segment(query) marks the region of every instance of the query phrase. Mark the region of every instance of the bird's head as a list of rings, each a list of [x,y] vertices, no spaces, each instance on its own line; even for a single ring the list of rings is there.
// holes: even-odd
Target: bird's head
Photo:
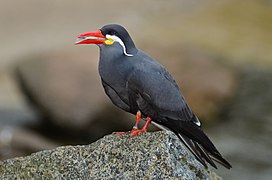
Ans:
[[[78,36],[76,41],[75,44],[95,44],[105,46],[111,46],[116,43],[119,43],[123,49],[124,55],[129,56],[133,56],[133,55],[137,50],[129,34],[125,28],[120,25],[116,24],[111,24],[103,26],[100,30],[89,32],[83,33]]]

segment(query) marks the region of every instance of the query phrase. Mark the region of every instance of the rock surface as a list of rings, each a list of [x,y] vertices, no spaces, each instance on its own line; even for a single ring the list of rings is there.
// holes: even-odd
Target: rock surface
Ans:
[[[109,179],[113,178],[122,179],[145,179],[149,178],[156,179],[167,179],[171,178],[184,179],[221,179],[216,174],[204,168],[193,156],[172,132],[164,131],[152,133],[146,133],[132,138],[128,135],[110,135],[103,138],[90,145],[78,146],[66,146],[57,148],[53,150],[41,151],[30,156],[11,159],[0,163],[0,179],[89,179]]]

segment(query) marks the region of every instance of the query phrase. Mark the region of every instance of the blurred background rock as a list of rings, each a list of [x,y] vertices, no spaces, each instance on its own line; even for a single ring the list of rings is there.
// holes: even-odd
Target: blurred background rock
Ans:
[[[245,1],[223,0],[219,2],[214,0],[175,0],[170,2],[161,0],[133,1],[118,0],[114,1],[60,0],[56,1],[52,0],[45,1],[29,0],[16,2],[0,0],[0,123],[0,160],[18,156],[23,156],[41,150],[69,144],[88,144],[113,131],[129,130],[134,122],[134,117],[122,112],[113,106],[103,91],[97,69],[99,49],[94,46],[74,46],[75,36],[83,32],[95,30],[108,23],[120,23],[128,29],[137,46],[161,62],[170,72],[181,86],[186,99],[203,123],[204,129],[222,153],[234,166],[230,171],[221,168],[216,172],[225,179],[271,179],[272,171],[271,157],[272,153],[272,110],[272,0],[251,0]],[[153,126],[150,130],[157,130]]]

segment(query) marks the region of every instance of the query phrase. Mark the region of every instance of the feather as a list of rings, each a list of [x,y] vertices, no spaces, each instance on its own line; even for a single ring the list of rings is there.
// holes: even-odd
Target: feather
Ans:
[[[175,125],[174,124],[173,122],[177,122],[172,120],[173,121],[166,124],[172,124],[172,126],[168,128],[175,133],[179,138],[186,146],[189,149],[199,162],[201,162],[206,168],[207,166],[206,162],[207,162],[216,169],[217,167],[213,161],[215,161],[220,164],[229,169],[232,167],[229,162],[224,159],[210,140],[204,133],[200,128],[192,123],[192,127],[188,126],[186,127],[185,123],[179,123],[180,125],[179,126]],[[184,130],[184,128],[187,128],[187,130]],[[191,128],[194,127],[195,125],[195,128]]]

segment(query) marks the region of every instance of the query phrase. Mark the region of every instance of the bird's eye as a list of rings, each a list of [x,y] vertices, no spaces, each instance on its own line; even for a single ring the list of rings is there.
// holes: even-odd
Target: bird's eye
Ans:
[[[117,35],[117,32],[113,31],[112,32],[111,30],[110,35]]]

